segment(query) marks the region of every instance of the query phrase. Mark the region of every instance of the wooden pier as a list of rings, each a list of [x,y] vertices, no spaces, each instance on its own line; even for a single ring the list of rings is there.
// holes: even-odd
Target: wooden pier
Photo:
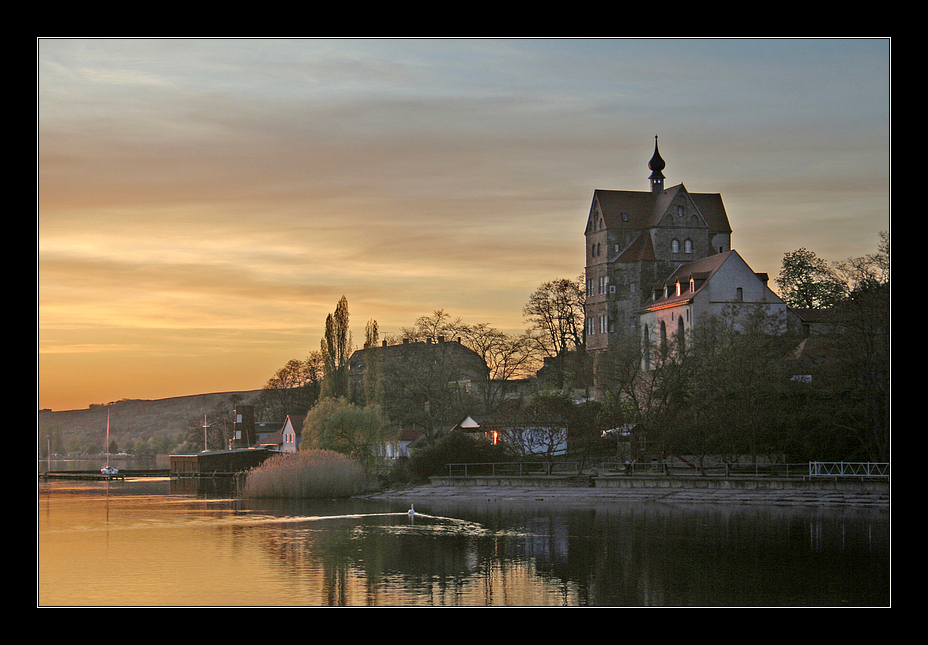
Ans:
[[[99,471],[60,471],[40,472],[38,475],[39,479],[52,480],[92,480],[96,481],[121,480],[128,478],[161,477],[169,477],[171,474],[169,469],[140,470],[130,470],[120,470],[115,474],[108,475],[104,474]]]
[[[260,465],[268,458],[279,453],[275,450],[260,449],[239,449],[215,451],[170,456],[170,468],[142,470],[120,469],[116,474],[107,475],[97,470],[53,471],[38,472],[39,480],[92,480],[96,481],[123,480],[130,478],[158,477],[173,478],[215,478],[220,477],[233,478],[240,477],[249,470]]]

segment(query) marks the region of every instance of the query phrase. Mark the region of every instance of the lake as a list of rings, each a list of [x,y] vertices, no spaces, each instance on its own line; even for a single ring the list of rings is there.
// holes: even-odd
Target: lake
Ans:
[[[655,503],[593,503],[562,508],[553,503],[511,504],[484,500],[417,502],[415,517],[407,515],[408,503],[368,500],[309,500],[293,502],[242,499],[210,480],[141,479],[111,482],[39,481],[37,492],[37,606],[129,606],[490,607],[671,607],[890,606],[890,526],[888,509],[674,505]]]

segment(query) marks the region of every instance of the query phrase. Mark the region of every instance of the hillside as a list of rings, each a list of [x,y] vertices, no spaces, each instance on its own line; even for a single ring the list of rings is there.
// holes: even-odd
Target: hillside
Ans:
[[[106,429],[108,408],[110,413],[111,435],[120,443],[128,439],[136,439],[162,435],[173,436],[185,430],[205,414],[214,415],[217,409],[227,408],[230,419],[236,402],[248,402],[255,398],[261,390],[193,395],[156,400],[122,400],[107,406],[93,406],[87,409],[62,411],[41,410],[38,415],[38,435],[41,443],[47,434],[58,431],[63,438],[75,435],[86,441],[91,440],[95,436],[103,437]]]

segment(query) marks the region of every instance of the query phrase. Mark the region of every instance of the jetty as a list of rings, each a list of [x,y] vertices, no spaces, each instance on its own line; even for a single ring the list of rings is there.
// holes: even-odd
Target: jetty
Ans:
[[[38,474],[39,479],[52,480],[93,480],[97,481],[118,480],[124,480],[127,478],[150,478],[169,477],[171,472],[167,469],[154,469],[134,470],[130,469],[128,470],[120,470],[114,474],[104,474],[98,470],[56,471],[45,471]]]

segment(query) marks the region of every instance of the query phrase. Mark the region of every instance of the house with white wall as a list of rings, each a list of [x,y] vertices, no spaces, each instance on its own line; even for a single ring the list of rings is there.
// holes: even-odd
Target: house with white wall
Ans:
[[[279,422],[259,422],[255,424],[258,440],[257,444],[262,447],[283,452],[292,453],[298,451],[300,440],[300,433],[289,414],[283,424]]]
[[[480,437],[494,444],[504,444],[510,449],[521,456],[536,455],[556,456],[565,454],[568,446],[568,428],[565,421],[551,415],[517,411],[486,415],[469,415],[454,428]]]
[[[754,272],[736,250],[729,250],[679,266],[667,279],[651,286],[651,299],[638,311],[643,344],[646,349],[668,343],[674,338],[683,338],[696,326],[713,318],[731,320],[736,331],[739,325],[738,320],[761,311],[772,325],[775,333],[785,333],[789,313],[785,302],[769,288],[767,274]],[[646,362],[650,352],[644,351]]]

